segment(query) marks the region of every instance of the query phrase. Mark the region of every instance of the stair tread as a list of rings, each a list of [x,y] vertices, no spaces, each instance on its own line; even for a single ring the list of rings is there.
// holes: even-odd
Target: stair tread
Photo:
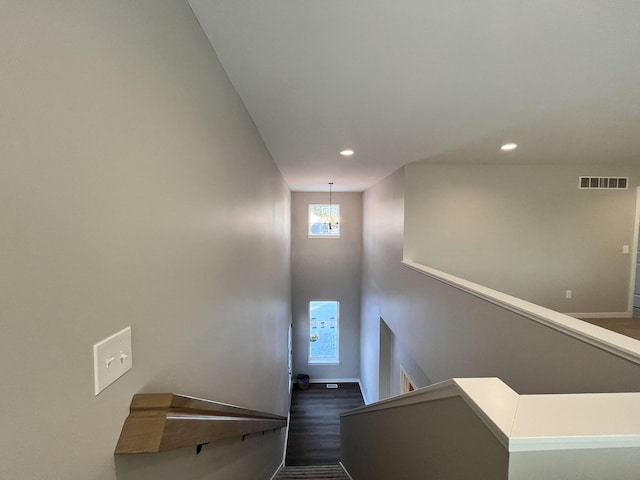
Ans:
[[[317,466],[287,466],[281,469],[276,477],[276,480],[291,480],[300,479],[304,480],[323,479],[348,480],[349,478],[340,465],[321,465]]]

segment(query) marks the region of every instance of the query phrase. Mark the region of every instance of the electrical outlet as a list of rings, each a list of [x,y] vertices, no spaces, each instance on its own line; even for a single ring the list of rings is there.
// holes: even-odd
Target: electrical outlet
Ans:
[[[132,368],[131,327],[127,327],[121,331],[101,341],[93,346],[94,356],[94,381],[95,395],[97,395]]]
[[[565,294],[565,298],[567,299],[571,299],[572,297],[572,290],[566,290]]]

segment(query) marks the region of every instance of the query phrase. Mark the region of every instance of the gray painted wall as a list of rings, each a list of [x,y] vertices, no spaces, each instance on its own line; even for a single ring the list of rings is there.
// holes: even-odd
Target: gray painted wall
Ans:
[[[628,308],[632,254],[623,254],[623,244],[633,248],[636,201],[636,186],[640,181],[640,167],[636,165],[576,165],[566,166],[544,165],[450,165],[417,163],[406,166],[406,204],[405,257],[463,278],[561,312],[584,313],[604,312],[609,313],[626,312]],[[578,179],[581,175],[630,177],[629,190],[578,190]],[[572,290],[572,299],[565,299],[565,290]]]
[[[363,199],[364,222],[363,227],[363,307],[361,325],[361,379],[366,402],[376,401],[378,391],[380,321],[382,317],[406,352],[428,379],[435,382],[455,377],[497,376],[519,393],[558,393],[610,391],[637,391],[640,387],[640,366],[589,345],[411,270],[401,265],[402,256],[405,176],[402,168],[365,192]]]
[[[363,256],[362,299],[362,310],[360,336],[360,375],[362,391],[366,404],[379,400],[380,338],[380,318],[383,318],[394,334],[394,341],[398,341],[395,329],[382,312],[385,305],[392,305],[402,286],[400,264],[402,260],[402,243],[404,227],[404,168],[395,172],[365,192],[363,196]]]
[[[125,479],[269,479],[283,457],[282,432],[209,444],[198,457],[191,448],[161,454],[113,458],[113,451],[132,397],[137,392],[179,392],[280,414],[287,413],[287,328],[290,316],[290,194],[243,105],[226,76],[186,1],[91,2],[64,0],[53,2],[2,2],[0,21],[0,95],[3,99],[0,114],[0,282],[0,386],[0,477],[18,479],[102,480]],[[129,325],[133,331],[133,369],[97,397],[93,394],[93,344]]]
[[[381,480],[391,479],[408,480],[427,478],[440,479],[484,479],[499,480],[508,478],[508,452],[471,409],[459,396],[444,399],[361,414],[341,417],[341,461],[354,479]]]
[[[412,382],[415,388],[431,385],[433,382],[427,378],[422,370],[408,353],[406,349],[384,321],[384,319],[380,319],[380,359],[378,399],[382,400],[389,397],[396,396],[403,393],[401,387],[402,382],[401,375],[401,370],[403,370]]]
[[[426,376],[424,372],[407,351],[406,347],[402,345],[397,337],[393,335],[392,351],[393,350],[391,369],[391,396],[395,396],[401,394],[401,369],[403,369],[413,383],[416,388],[420,388],[434,383]]]
[[[360,288],[361,278],[362,226],[362,193],[333,193],[333,203],[340,204],[340,220],[341,238],[308,238],[308,204],[313,203],[328,203],[328,193],[293,192],[291,217],[292,285],[293,339],[293,363],[294,375],[302,373],[309,374],[312,379],[352,379],[358,377],[359,371]],[[313,300],[338,300],[340,304],[340,365],[308,365],[309,339],[309,322],[308,303]]]

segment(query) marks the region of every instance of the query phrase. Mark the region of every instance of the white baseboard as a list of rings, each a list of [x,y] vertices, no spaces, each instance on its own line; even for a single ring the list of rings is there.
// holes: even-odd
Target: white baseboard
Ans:
[[[280,471],[284,466],[284,462],[280,464],[273,475],[270,478],[270,480],[275,480]]]
[[[366,394],[361,381],[358,381],[359,386],[362,397],[365,405],[369,405],[371,402],[368,401]]]
[[[347,476],[348,476],[350,480],[353,480],[352,476],[351,476],[346,468],[342,462],[339,462],[339,463],[345,472]]]
[[[584,312],[582,313],[566,313],[564,314],[575,318],[584,319],[611,318],[632,318],[632,312]]]
[[[291,411],[290,413],[290,408],[289,406],[289,410],[287,413],[287,424],[285,430],[285,434],[284,445],[283,450],[282,463],[280,467],[281,468],[285,465],[286,461],[286,457],[288,445],[288,441],[290,425],[290,419]]]
[[[359,383],[360,379],[358,378],[315,378],[311,377],[309,381],[311,383]]]

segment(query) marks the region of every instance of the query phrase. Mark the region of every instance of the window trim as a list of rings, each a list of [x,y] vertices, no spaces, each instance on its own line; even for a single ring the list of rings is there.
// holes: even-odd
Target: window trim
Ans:
[[[307,234],[308,238],[324,238],[339,239],[341,236],[341,232],[339,218],[340,220],[340,204],[336,203],[332,203],[331,206],[337,209],[337,213],[338,223],[337,234],[330,234],[324,233],[316,234],[311,232],[312,224],[310,223],[312,207],[319,205],[328,207],[330,204],[326,203],[308,203],[307,220]]]

